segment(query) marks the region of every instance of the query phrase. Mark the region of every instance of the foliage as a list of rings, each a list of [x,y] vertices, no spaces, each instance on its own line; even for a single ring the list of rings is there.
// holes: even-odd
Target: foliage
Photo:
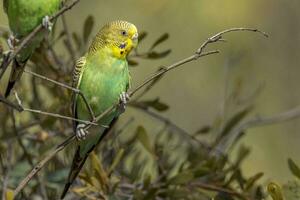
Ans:
[[[193,199],[197,200],[220,199],[224,200],[243,199],[265,199],[264,187],[257,182],[263,175],[262,171],[246,178],[241,166],[251,151],[248,147],[241,146],[238,152],[237,158],[233,161],[229,159],[230,154],[215,148],[219,142],[244,120],[252,110],[252,105],[244,105],[227,120],[215,119],[220,122],[201,127],[194,133],[188,133],[166,118],[161,114],[172,108],[158,97],[145,98],[144,95],[161,79],[161,76],[150,83],[130,104],[132,108],[141,110],[150,116],[158,119],[158,124],[163,124],[161,130],[148,129],[142,124],[132,124],[130,119],[124,126],[116,125],[102,144],[91,155],[85,168],[80,174],[78,180],[73,186],[72,190],[66,199],[137,199],[141,200],[154,199]],[[12,199],[12,191],[25,176],[31,168],[49,152],[52,148],[72,133],[71,122],[47,116],[31,113],[17,113],[8,107],[0,105],[0,135],[1,171],[2,183],[1,192],[6,195],[6,199]],[[69,33],[66,24],[61,31],[55,26],[51,34],[36,51],[31,59],[30,68],[56,81],[70,84],[74,61],[86,51],[95,22],[93,16],[88,16],[84,22],[82,32]],[[27,76],[18,87],[18,93],[23,105],[34,109],[52,111],[69,116],[71,92],[63,88],[33,76]],[[70,158],[73,152],[73,148],[66,148],[64,152],[56,156],[24,189],[17,199],[56,199],[59,195],[67,175],[70,164]],[[128,57],[131,67],[137,67],[141,58],[150,60],[163,58],[171,53],[171,49],[158,50],[159,45],[167,42],[170,34],[164,33],[154,41],[152,45],[145,51],[136,50]],[[299,169],[293,161],[289,159],[289,168],[299,178]],[[59,45],[63,45],[68,55],[60,55],[57,50]],[[147,38],[148,32],[141,32],[138,41],[142,42]],[[5,59],[6,53],[0,45],[0,56]],[[204,136],[213,138],[212,142],[204,142]],[[240,87],[231,93],[239,94]],[[134,133],[129,132],[129,127],[135,129]],[[8,33],[1,35],[6,40]],[[238,95],[230,101],[237,101]],[[231,144],[236,144],[238,138]],[[120,137],[121,133],[126,137]],[[14,97],[9,98],[14,101]]]

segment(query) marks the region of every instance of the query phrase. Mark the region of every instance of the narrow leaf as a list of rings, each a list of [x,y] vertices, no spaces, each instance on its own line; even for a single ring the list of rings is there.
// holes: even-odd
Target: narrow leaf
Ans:
[[[247,190],[247,191],[251,189],[256,182],[265,174],[261,172],[258,173],[248,179],[245,185],[245,190]]]
[[[147,54],[147,58],[152,59],[157,59],[165,57],[169,54],[171,53],[171,49],[167,49],[169,50],[166,50],[162,52],[158,52],[152,51]]]
[[[110,175],[119,163],[121,160],[124,154],[124,150],[125,149],[121,148],[116,155],[108,171],[109,176]]]
[[[102,187],[103,190],[106,191],[109,180],[107,174],[102,166],[101,162],[97,155],[96,155],[94,151],[91,154],[91,159],[92,169],[94,170],[96,179],[93,181],[97,180]],[[95,184],[95,182],[92,183]],[[93,185],[96,186],[98,185]]]
[[[134,60],[128,59],[128,64],[131,66],[137,66],[138,64],[138,62]]]
[[[190,171],[185,171],[181,173],[180,173],[173,177],[168,181],[169,184],[176,185],[185,184],[189,182],[195,178],[194,176],[194,172]]]
[[[252,107],[250,106],[238,112],[228,121],[220,135],[222,137],[227,135],[235,126],[247,116],[252,109]]]
[[[148,34],[147,32],[143,31],[139,33],[138,39],[139,43],[144,39],[145,39]]]
[[[89,15],[86,19],[84,23],[83,36],[84,43],[86,43],[88,40],[94,26],[94,17],[91,15]]]
[[[168,33],[164,33],[166,34],[161,35],[153,44],[150,49],[151,50],[155,48],[155,47],[169,38],[169,34]]]
[[[288,164],[289,168],[293,175],[300,179],[300,169],[298,165],[290,158],[288,158]]]
[[[209,133],[211,130],[211,126],[207,125],[204,126],[200,128],[200,129],[196,131],[194,135],[203,135]]]
[[[78,50],[82,47],[82,43],[80,39],[80,38],[77,33],[73,32],[72,35],[72,37],[75,43]]]
[[[141,101],[140,103],[142,106],[143,107],[148,108],[150,107],[156,110],[161,112],[164,111],[168,110],[169,108],[169,106],[165,103],[161,102],[159,98],[155,98],[157,99],[145,101]]]
[[[140,126],[138,126],[136,132],[136,137],[137,139],[150,154],[154,155],[154,152],[147,133],[144,127]]]

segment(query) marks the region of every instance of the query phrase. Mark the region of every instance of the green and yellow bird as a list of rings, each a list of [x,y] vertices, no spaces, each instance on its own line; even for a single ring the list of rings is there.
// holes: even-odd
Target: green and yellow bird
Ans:
[[[128,97],[127,93],[130,83],[130,75],[126,58],[130,51],[137,46],[138,40],[138,34],[136,26],[126,21],[114,21],[105,25],[98,33],[91,44],[87,53],[77,61],[73,74],[73,86],[81,91],[84,95],[96,116],[97,116],[113,105],[121,101],[121,107],[125,105]],[[99,126],[94,126],[89,130],[90,134],[86,135],[84,128],[85,125],[74,122],[73,127],[78,139],[78,145],[69,174],[68,179],[62,194],[60,198],[64,198],[70,186],[77,176],[85,162],[89,154],[102,139],[109,130]],[[91,116],[82,98],[77,95],[73,95],[73,114],[75,118],[83,120],[90,120]],[[110,126],[120,114],[122,109],[117,108],[98,122],[100,125]]]
[[[13,38],[17,40],[21,40],[34,30],[35,27],[42,23],[48,30],[44,30],[35,36],[32,41],[30,41],[28,45],[22,49],[16,57],[13,62],[9,80],[5,94],[6,98],[8,96],[15,83],[15,82],[19,80],[21,76],[27,61],[43,39],[48,31],[51,30],[51,24],[49,21],[49,17],[57,12],[62,4],[62,0],[3,0],[3,6],[4,10],[8,16],[9,26],[13,34],[8,41],[10,47],[13,48],[15,42]]]

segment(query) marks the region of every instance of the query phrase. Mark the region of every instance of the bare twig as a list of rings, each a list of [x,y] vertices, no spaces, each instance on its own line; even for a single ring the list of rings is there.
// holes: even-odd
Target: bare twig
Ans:
[[[84,94],[78,89],[72,87],[60,82],[53,80],[49,78],[36,73],[28,70],[24,69],[24,72],[32,75],[39,78],[47,81],[60,86],[61,87],[68,89],[81,96],[88,110],[91,117],[91,121],[92,121],[96,118],[95,117],[94,113]]]
[[[155,84],[159,82],[159,80],[164,76],[161,76],[155,79],[153,79],[153,81],[146,86],[148,87],[144,87],[146,88],[138,94],[136,96],[134,100],[136,101],[142,97],[149,91],[152,89]],[[164,67],[160,67],[158,71],[162,68]]]
[[[92,121],[82,120],[71,117],[66,116],[55,113],[52,113],[39,110],[28,108],[23,107],[22,103],[16,92],[15,91],[15,96],[18,102],[18,104],[22,109],[22,111],[25,111],[38,114],[54,117],[62,119],[70,120],[79,122],[91,125],[98,125],[97,123]],[[101,125],[99,125],[105,128],[107,128],[107,126]]]
[[[4,103],[5,104],[14,109],[15,109],[20,112],[24,111],[23,107],[8,100],[0,94],[0,102]]]
[[[53,158],[56,154],[62,150],[75,139],[75,136],[73,135],[68,138],[62,143],[57,146],[54,150],[50,150],[50,153],[43,159],[37,164],[35,166],[26,177],[22,180],[14,191],[14,195],[17,196],[26,185],[34,176],[37,172],[39,172],[46,163]]]
[[[250,200],[250,198],[236,191],[230,189],[224,188],[209,184],[200,182],[198,182],[200,181],[196,182],[189,184],[192,186],[201,188],[207,190],[219,192],[225,193],[239,198],[242,199],[246,200]]]
[[[37,33],[41,32],[44,28],[45,27],[41,24],[40,24],[29,34],[25,37],[17,48],[9,55],[8,59],[3,62],[2,63],[0,69],[2,70],[0,73],[0,79],[1,79],[8,66],[20,51],[35,37]],[[49,18],[50,21],[52,22],[57,18],[68,10],[69,10],[79,2],[81,0],[74,0],[68,5],[66,5],[61,9],[54,15]]]
[[[225,137],[216,145],[216,149],[218,149],[218,151],[225,152],[229,149],[231,144],[235,141],[242,135],[244,131],[250,128],[269,125],[273,124],[280,123],[294,119],[299,118],[300,116],[300,107],[296,107],[294,108],[289,110],[285,112],[283,112],[277,115],[269,117],[260,117],[248,120],[235,127],[229,134]]]
[[[204,48],[210,43],[220,41],[223,34],[234,31],[242,31],[246,30],[249,31],[260,32],[256,29],[240,28],[235,28],[233,29],[229,29],[221,32],[211,37],[203,43],[197,51],[191,56],[181,60],[164,68],[157,72],[152,75],[130,92],[127,94],[131,97],[138,91],[152,81],[157,78],[161,76],[167,72],[185,64],[198,59],[202,57],[218,53],[220,51],[216,50],[205,52],[203,52]],[[71,135],[73,136],[68,137],[64,142],[60,144],[54,149],[30,171],[30,172],[21,182],[15,190],[14,193],[16,195],[22,190],[37,172],[41,170],[41,168],[59,152],[67,146],[75,139],[75,135]],[[112,112],[120,103],[116,103],[116,104],[110,107],[94,119],[94,120],[98,121],[108,114]],[[85,128],[86,130],[92,125],[88,123]]]

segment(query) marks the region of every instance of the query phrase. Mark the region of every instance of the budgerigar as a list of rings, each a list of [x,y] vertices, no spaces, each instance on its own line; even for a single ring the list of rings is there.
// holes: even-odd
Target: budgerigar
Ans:
[[[84,57],[80,58],[77,62],[73,74],[73,87],[77,88],[84,94],[94,113],[97,116],[113,105],[120,101],[125,103],[127,98],[126,92],[130,84],[130,76],[126,57],[131,50],[137,46],[138,38],[137,28],[131,23],[124,21],[114,21],[105,25],[97,34]],[[78,139],[78,145],[69,174],[67,182],[61,196],[63,199],[70,186],[77,176],[85,162],[89,154],[109,130],[99,126],[93,126],[89,131],[87,137],[84,128],[84,124],[79,124],[74,121],[74,130]],[[74,117],[83,120],[87,120],[91,119],[90,114],[82,98],[78,95],[74,95],[73,100],[73,111]],[[100,120],[98,124],[109,126],[119,116],[121,109],[116,109]]]
[[[53,15],[59,10],[62,0],[3,0],[3,6],[4,10],[8,16],[9,26],[13,34],[8,41],[10,47],[12,48],[15,42],[12,40],[19,40],[23,38],[33,31],[35,27],[42,23],[47,29],[51,29],[51,24],[49,21],[49,16]],[[15,82],[19,80],[21,76],[27,61],[35,49],[40,43],[43,39],[46,34],[47,30],[43,30],[43,31],[36,35],[30,43],[24,47],[16,57],[13,62],[9,80],[5,94],[6,98],[8,96],[15,83]]]

